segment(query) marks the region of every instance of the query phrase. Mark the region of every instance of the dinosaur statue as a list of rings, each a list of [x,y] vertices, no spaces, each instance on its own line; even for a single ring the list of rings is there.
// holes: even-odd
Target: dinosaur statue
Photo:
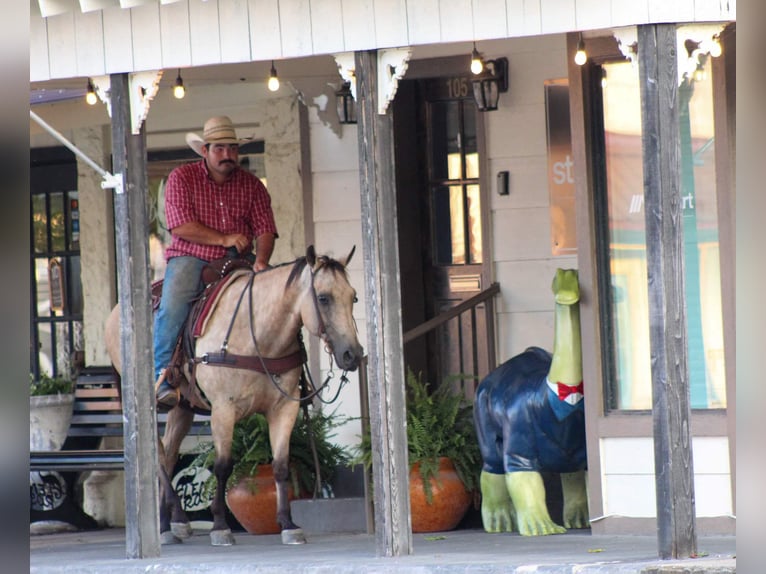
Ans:
[[[517,530],[521,535],[532,536],[565,533],[567,528],[588,528],[589,522],[585,477],[586,461],[579,306],[579,285],[577,271],[558,269],[552,284],[555,300],[554,355],[538,347],[531,347],[499,366],[479,384],[474,405],[474,420],[483,461],[480,483],[482,495],[481,514],[485,531],[495,533]],[[546,505],[546,494],[541,472],[560,473],[564,500],[563,527],[552,521]]]

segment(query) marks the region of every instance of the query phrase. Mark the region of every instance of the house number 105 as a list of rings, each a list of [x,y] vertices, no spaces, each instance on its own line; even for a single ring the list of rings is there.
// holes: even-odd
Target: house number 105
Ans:
[[[447,86],[449,94],[449,98],[463,98],[469,96],[469,86],[467,78],[461,78],[452,78],[447,80]]]

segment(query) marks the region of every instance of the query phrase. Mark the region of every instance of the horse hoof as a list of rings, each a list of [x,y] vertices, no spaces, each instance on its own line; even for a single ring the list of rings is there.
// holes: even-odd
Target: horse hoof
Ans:
[[[282,530],[281,533],[282,544],[289,545],[306,544],[306,539],[302,529],[300,527],[296,529]]]
[[[230,546],[235,544],[235,540],[229,528],[224,530],[212,530],[210,533],[211,545],[216,546]]]
[[[172,530],[170,531],[160,532],[160,539],[161,545],[165,545],[178,544],[182,543],[182,540],[174,534]]]
[[[193,530],[189,522],[171,522],[171,530],[173,534],[177,537],[181,539],[186,539],[191,537],[193,533]]]

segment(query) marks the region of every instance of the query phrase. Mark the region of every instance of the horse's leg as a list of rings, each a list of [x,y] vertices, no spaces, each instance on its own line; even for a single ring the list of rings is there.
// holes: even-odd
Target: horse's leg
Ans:
[[[231,450],[233,430],[236,419],[236,415],[233,409],[225,409],[221,407],[213,409],[211,419],[211,427],[216,456],[214,466],[214,472],[216,479],[216,488],[213,500],[211,504],[211,509],[213,516],[213,525],[210,535],[212,546],[227,546],[235,544],[235,540],[227,523],[225,515],[226,504],[225,500],[226,484],[232,472],[233,464],[231,456]]]
[[[159,468],[160,506],[159,504],[160,516],[160,540],[162,545],[180,543],[182,540],[174,534],[171,525],[171,517],[174,513],[174,507],[180,508],[180,500],[172,486],[169,476],[165,469],[163,462],[164,458],[164,448],[161,440],[158,440],[158,450],[160,463]]]
[[[173,471],[177,462],[181,443],[191,427],[194,415],[192,411],[177,406],[168,412],[164,435],[162,441],[164,452],[160,459],[169,481],[173,475]],[[174,499],[170,505],[171,514],[170,519],[170,527],[174,535],[182,539],[189,538],[193,532],[188,518],[175,491],[173,490]]]
[[[277,501],[277,521],[282,529],[281,535],[283,544],[306,544],[306,539],[301,528],[292,521],[288,495],[289,461],[289,442],[292,431],[299,409],[299,403],[295,401],[288,401],[282,403],[278,409],[267,414],[273,457],[272,467],[276,485]]]

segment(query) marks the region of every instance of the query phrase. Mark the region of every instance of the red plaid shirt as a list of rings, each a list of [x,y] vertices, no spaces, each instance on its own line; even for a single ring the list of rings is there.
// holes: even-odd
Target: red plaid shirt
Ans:
[[[171,229],[190,222],[197,222],[225,234],[242,233],[251,240],[265,233],[277,234],[270,198],[265,186],[255,175],[241,168],[234,171],[221,187],[209,177],[205,160],[177,167],[169,174],[165,189],[165,215],[167,227]],[[225,256],[224,246],[201,245],[173,236],[172,241],[166,252],[166,259],[176,256],[189,255],[209,261]]]

